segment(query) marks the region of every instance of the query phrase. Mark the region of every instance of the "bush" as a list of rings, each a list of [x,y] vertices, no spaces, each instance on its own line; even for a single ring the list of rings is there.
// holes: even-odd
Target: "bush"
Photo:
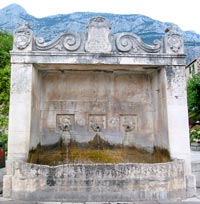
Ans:
[[[190,123],[190,124],[194,124],[196,121],[200,119],[200,86],[200,74],[196,74],[192,76],[193,77],[189,79],[187,83],[187,92],[188,104],[188,108],[190,119],[189,117]]]
[[[194,142],[200,143],[200,125],[196,125],[191,128],[190,129],[190,141],[191,143]]]

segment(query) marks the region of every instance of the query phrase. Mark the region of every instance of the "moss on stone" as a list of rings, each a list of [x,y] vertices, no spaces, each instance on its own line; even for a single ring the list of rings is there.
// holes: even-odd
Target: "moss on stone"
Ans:
[[[79,143],[73,140],[70,141],[69,144],[65,144],[61,139],[58,143],[50,145],[40,145],[39,143],[35,149],[30,150],[29,155],[28,162],[31,163],[41,164],[48,165],[59,165],[65,163],[158,163],[171,161],[170,155],[168,149],[158,147],[154,147],[153,153],[150,153],[144,149],[133,146],[126,146],[110,144],[110,143],[104,140],[98,135],[96,135],[93,140],[86,143]]]

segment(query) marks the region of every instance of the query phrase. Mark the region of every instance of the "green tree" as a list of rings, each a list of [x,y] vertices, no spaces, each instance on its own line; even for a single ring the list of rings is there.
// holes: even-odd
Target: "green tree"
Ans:
[[[188,80],[187,85],[187,89],[188,105],[188,109],[190,117],[190,121],[193,122],[200,119],[200,74],[195,74]]]
[[[9,102],[10,82],[10,54],[9,52],[12,48],[13,39],[11,35],[7,32],[3,31],[0,31],[0,142],[4,142],[7,147],[7,136],[8,122]]]
[[[12,34],[11,36],[8,32],[2,31],[0,31],[0,68],[5,68],[6,65],[10,64],[10,54],[9,52],[12,48],[12,44],[13,40],[12,39]]]

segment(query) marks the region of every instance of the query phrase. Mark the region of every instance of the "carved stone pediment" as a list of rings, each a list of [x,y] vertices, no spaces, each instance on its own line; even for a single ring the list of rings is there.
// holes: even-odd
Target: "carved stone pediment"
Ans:
[[[90,21],[88,25],[88,29],[87,33],[75,33],[68,31],[61,34],[53,40],[48,42],[41,38],[33,38],[32,31],[27,23],[22,23],[20,27],[15,31],[14,36],[14,50],[21,51],[25,50],[30,51],[51,51],[71,53],[114,53],[135,54],[156,53],[179,54],[184,54],[184,50],[182,34],[178,33],[176,27],[173,25],[166,29],[163,39],[159,40],[155,40],[152,45],[147,44],[143,42],[141,38],[133,33],[122,33],[112,34],[110,31],[110,26],[108,22],[105,18],[101,17],[93,17]]]

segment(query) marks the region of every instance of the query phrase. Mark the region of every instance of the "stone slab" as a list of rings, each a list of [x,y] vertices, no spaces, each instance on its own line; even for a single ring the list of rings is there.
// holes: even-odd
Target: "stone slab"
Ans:
[[[183,201],[179,201],[181,202],[159,202],[159,204],[200,204],[200,201],[185,201],[187,202]]]
[[[92,202],[90,203],[96,204],[105,203],[112,204],[116,203],[114,204],[200,204],[200,200],[199,200],[194,198],[190,200],[192,201],[170,201],[172,202],[166,201],[142,201],[124,202]],[[51,202],[45,201],[47,202],[37,201],[23,201],[9,200],[5,200],[1,198],[0,199],[0,204],[85,204],[85,202],[77,203],[78,202],[71,203],[73,202]]]
[[[9,200],[5,201],[4,199],[4,201],[0,200],[0,204],[37,204],[37,201],[23,201]]]
[[[44,202],[40,201],[36,203],[39,204],[62,204],[62,202],[50,202],[46,201]],[[69,204],[71,204],[70,202]]]
[[[143,201],[145,202],[137,201],[139,202],[134,202],[134,204],[159,204],[159,202],[155,201]]]

